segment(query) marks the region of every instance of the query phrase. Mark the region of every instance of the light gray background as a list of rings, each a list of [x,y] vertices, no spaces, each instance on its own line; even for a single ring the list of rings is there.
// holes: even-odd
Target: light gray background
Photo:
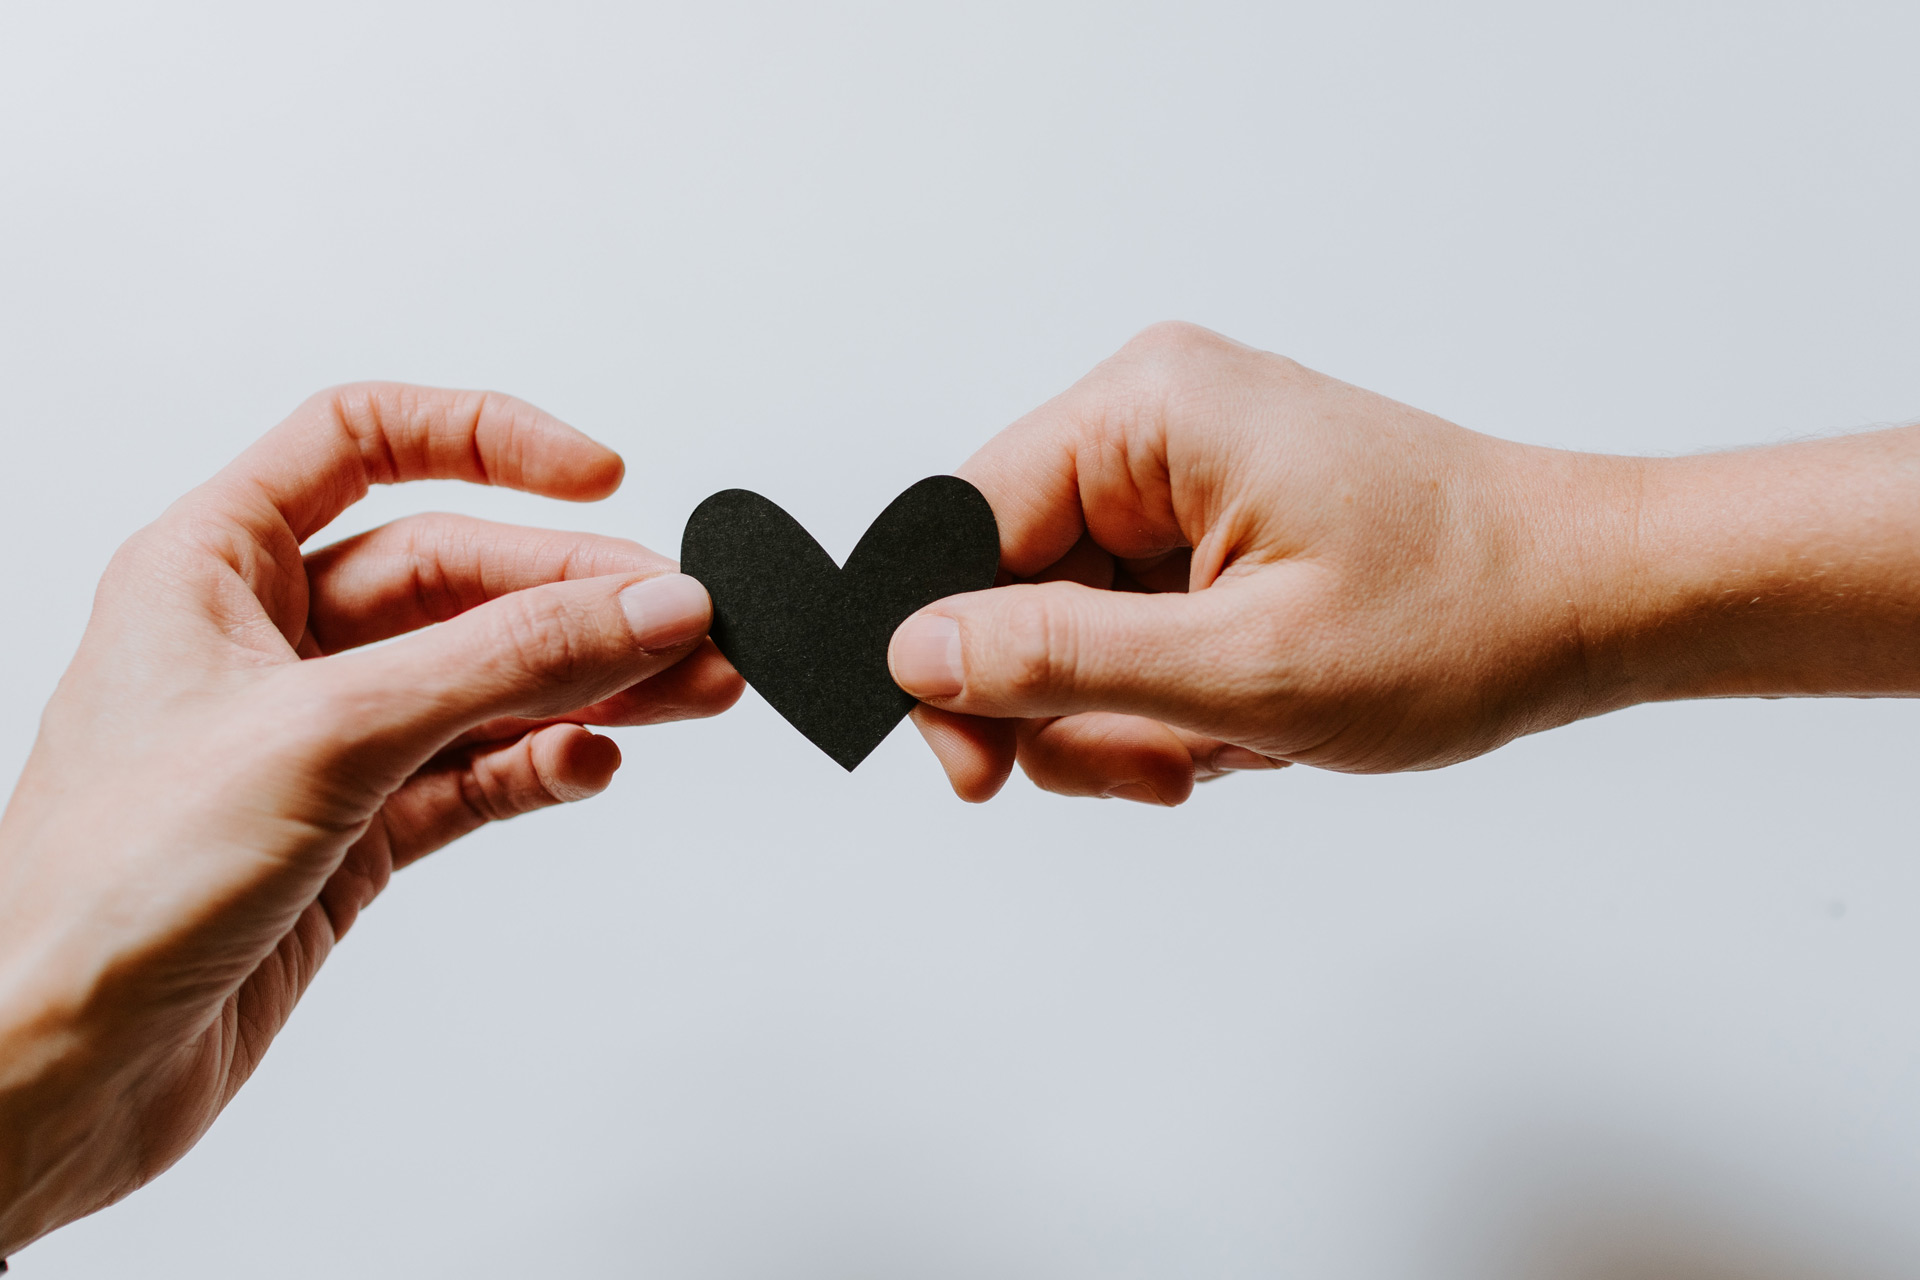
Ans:
[[[399,878],[335,957],[255,1080],[200,1147],[155,1186],[17,1258],[23,1278],[625,1276],[742,1280],[1286,1276],[1347,1280],[1856,1280],[1920,1272],[1920,858],[1914,838],[1917,708],[1898,702],[1738,702],[1641,709],[1547,735],[1439,774],[1359,779],[1303,770],[1223,781],[1176,813],[1043,796],[1019,780],[987,808],[960,806],[909,729],[848,778],[751,696],[720,721],[619,734],[628,764],[606,798],[487,831]],[[435,507],[633,535],[669,552],[697,500],[734,484],[775,495],[840,556],[899,487],[946,468],[1156,318],[1190,318],[1493,434],[1569,447],[1671,453],[1860,427],[1920,413],[1920,234],[1912,5],[977,4],[973,5],[15,4],[0,7],[0,592],[0,773],[13,777],[112,547],[318,387],[369,375],[503,389],[533,400],[624,451],[631,475],[618,497],[590,509],[438,485],[376,494],[342,529]]]

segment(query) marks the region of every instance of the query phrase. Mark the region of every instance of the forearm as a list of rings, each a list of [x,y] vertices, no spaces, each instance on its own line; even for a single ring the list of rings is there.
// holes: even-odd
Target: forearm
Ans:
[[[1909,427],[1833,439],[1686,458],[1636,460],[1634,518],[1623,523],[1618,557],[1624,589],[1616,602],[1613,658],[1633,701],[1722,696],[1920,694],[1920,428]]]

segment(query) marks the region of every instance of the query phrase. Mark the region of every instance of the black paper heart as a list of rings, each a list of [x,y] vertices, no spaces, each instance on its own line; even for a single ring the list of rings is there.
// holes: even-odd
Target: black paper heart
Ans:
[[[799,731],[851,772],[916,704],[890,677],[886,657],[891,634],[912,612],[944,596],[992,587],[999,561],[999,535],[992,509],[977,488],[954,476],[934,476],[916,483],[894,500],[866,531],[842,569],[788,512],[756,493],[735,488],[711,495],[693,511],[682,537],[682,571],[703,582],[713,601],[712,639],[746,680]]]

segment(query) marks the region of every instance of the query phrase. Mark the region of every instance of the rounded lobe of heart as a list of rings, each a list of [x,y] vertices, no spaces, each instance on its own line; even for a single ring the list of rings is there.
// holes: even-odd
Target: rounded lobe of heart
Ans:
[[[934,476],[908,487],[875,519],[841,569],[793,517],[762,495],[734,488],[706,498],[688,519],[681,552],[682,571],[702,582],[713,601],[712,639],[745,679],[798,730],[849,771],[860,764],[916,703],[892,681],[885,656],[894,628],[919,609],[945,596],[992,587],[998,567],[1000,538],[991,508],[977,488],[954,476]]]

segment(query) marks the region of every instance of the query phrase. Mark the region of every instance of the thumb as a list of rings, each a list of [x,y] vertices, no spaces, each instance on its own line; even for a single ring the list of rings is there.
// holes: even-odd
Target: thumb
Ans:
[[[997,588],[943,599],[909,618],[896,630],[889,648],[889,665],[896,682],[914,696],[945,710],[983,716],[1033,718],[1096,711],[1123,712],[1199,728],[1220,720],[1228,702],[1246,697],[1257,660],[1245,627],[1246,589],[1223,584],[1193,593],[1141,593],[1104,590],[1064,581]]]
[[[298,664],[320,678],[325,737],[352,754],[406,774],[469,728],[504,715],[539,719],[589,705],[673,666],[698,643],[710,627],[711,605],[705,588],[690,576],[674,573],[645,578],[617,575],[548,584],[508,594],[392,644]]]

